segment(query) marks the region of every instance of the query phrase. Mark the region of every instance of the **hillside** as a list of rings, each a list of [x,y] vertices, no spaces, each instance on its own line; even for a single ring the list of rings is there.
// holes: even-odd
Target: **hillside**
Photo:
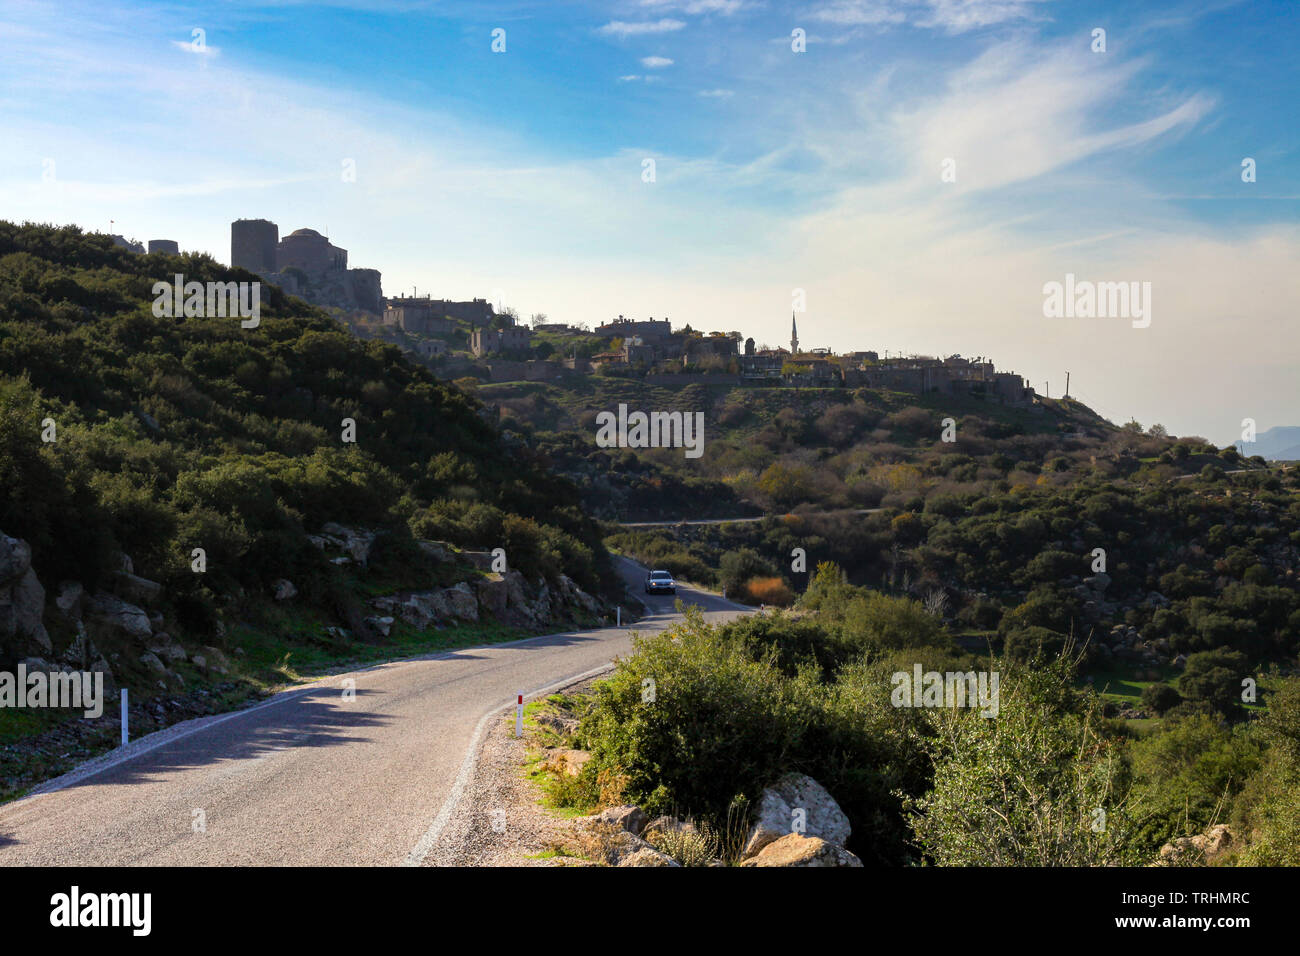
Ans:
[[[635,378],[595,375],[571,378],[564,383],[507,383],[478,386],[476,393],[499,412],[502,425],[543,449],[558,471],[582,486],[587,507],[599,517],[624,521],[722,517],[812,509],[900,506],[940,485],[943,491],[989,491],[1021,484],[1065,484],[1084,477],[1125,477],[1141,472],[1162,477],[1196,474],[1209,463],[1223,463],[1218,450],[1198,437],[1175,442],[1156,427],[1146,434],[1136,423],[1117,427],[1075,400],[1038,399],[1031,405],[1006,405],[980,398],[933,394],[920,395],[868,389],[763,387],[695,384],[680,387],[654,386]],[[634,410],[703,413],[703,454],[691,459],[680,449],[598,448],[595,442],[597,414],[621,406]]]
[[[154,317],[152,286],[179,273],[199,282],[253,280],[204,256],[137,255],[77,229],[0,222],[0,528],[0,594],[9,610],[0,634],[0,669],[24,659],[99,668],[113,682],[172,698],[232,678],[246,689],[292,678],[303,668],[466,640],[508,637],[606,613],[600,596],[621,594],[594,523],[583,514],[580,492],[527,446],[500,433],[473,398],[407,361],[395,347],[356,340],[327,315],[264,284],[260,325],[245,329],[238,318]],[[503,549],[507,568],[488,568],[495,548]],[[25,724],[0,727],[5,737],[32,729]]]

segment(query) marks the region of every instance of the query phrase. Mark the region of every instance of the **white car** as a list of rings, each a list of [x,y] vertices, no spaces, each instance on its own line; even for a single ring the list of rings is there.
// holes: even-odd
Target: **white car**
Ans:
[[[662,593],[675,594],[676,586],[670,572],[663,570],[653,570],[647,577],[645,581],[645,593],[649,594]]]

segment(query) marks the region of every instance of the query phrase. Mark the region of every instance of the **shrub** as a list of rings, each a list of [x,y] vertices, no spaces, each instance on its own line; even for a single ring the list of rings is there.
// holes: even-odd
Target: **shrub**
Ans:
[[[744,587],[750,603],[769,605],[780,607],[786,607],[793,603],[794,595],[788,586],[778,577],[756,577],[750,579]]]
[[[1182,697],[1177,690],[1167,684],[1157,683],[1149,685],[1143,689],[1141,696],[1141,704],[1158,715],[1163,715],[1168,711],[1182,702]]]

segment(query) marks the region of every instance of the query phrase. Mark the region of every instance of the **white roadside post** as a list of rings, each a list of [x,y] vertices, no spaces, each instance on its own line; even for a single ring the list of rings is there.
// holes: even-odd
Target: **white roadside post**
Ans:
[[[621,606],[616,607],[616,626],[621,626]]]
[[[129,740],[128,728],[128,692],[125,687],[121,691],[120,717],[121,745],[125,747]]]
[[[522,737],[523,723],[523,696],[520,692],[517,697],[516,732],[515,734],[516,738]]]

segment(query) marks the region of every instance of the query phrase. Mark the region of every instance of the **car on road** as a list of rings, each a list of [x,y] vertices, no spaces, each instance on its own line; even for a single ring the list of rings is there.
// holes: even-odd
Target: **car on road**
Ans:
[[[650,594],[661,593],[676,594],[676,585],[670,572],[663,570],[652,570],[645,580],[645,593]]]

